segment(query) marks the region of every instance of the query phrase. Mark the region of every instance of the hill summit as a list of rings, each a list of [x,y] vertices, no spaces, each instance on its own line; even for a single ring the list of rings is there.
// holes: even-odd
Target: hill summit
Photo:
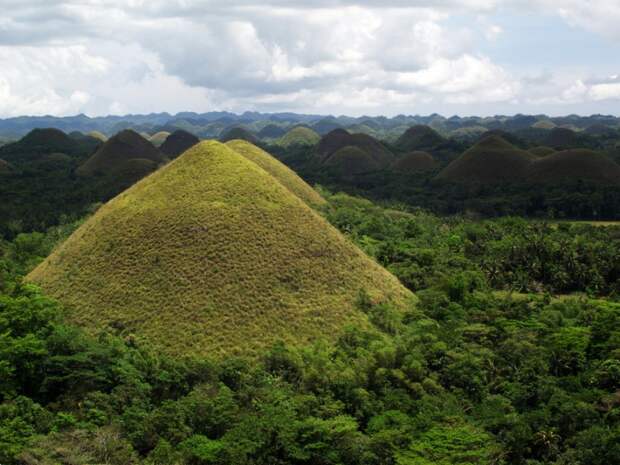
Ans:
[[[176,130],[167,137],[165,141],[160,147],[160,151],[170,159],[174,159],[187,150],[199,142],[199,138],[185,130]]]
[[[286,148],[294,146],[315,146],[321,139],[320,135],[310,128],[302,126],[296,126],[290,130],[275,142],[275,144]]]
[[[323,137],[319,143],[315,151],[315,155],[318,161],[325,164],[338,167],[341,171],[350,168],[356,172],[360,172],[385,168],[391,164],[395,158],[393,153],[389,150],[380,142],[371,136],[361,133],[351,134],[347,131],[343,129],[335,129]],[[330,160],[333,156],[336,159]],[[341,174],[347,174],[345,171]],[[355,174],[351,172],[348,174]]]
[[[221,357],[233,353],[249,354],[278,340],[300,345],[319,338],[335,338],[347,323],[365,324],[367,316],[356,307],[360,290],[365,290],[373,301],[391,300],[401,304],[412,296],[391,274],[365,255],[317,213],[267,171],[229,147],[216,141],[203,141],[106,204],[27,277],[68,307],[70,320],[92,329],[111,326],[136,335],[171,353]]]
[[[518,148],[497,135],[489,135],[461,155],[440,172],[436,179],[460,183],[493,184],[504,182],[515,182],[522,181],[527,174],[528,168],[532,159],[537,158],[534,154]]]
[[[148,141],[137,133],[131,130],[123,130],[108,140],[84,163],[78,168],[77,173],[82,176],[90,176],[98,174],[105,175],[113,175],[129,173],[135,173],[138,178],[154,170],[168,159]]]
[[[429,150],[445,142],[444,138],[433,129],[431,127],[424,125],[415,125],[406,130],[399,138],[396,143],[396,147],[404,151],[410,151]]]

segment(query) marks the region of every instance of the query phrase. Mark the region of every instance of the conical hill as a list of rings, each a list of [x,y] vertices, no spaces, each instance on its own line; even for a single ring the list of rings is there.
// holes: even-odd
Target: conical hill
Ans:
[[[83,176],[88,176],[100,174],[107,175],[111,175],[125,172],[128,168],[135,169],[136,165],[135,160],[149,161],[148,168],[144,162],[144,175],[156,168],[159,164],[163,163],[167,160],[165,156],[147,140],[137,133],[131,130],[123,130],[107,141],[84,163],[78,168],[77,173]]]
[[[412,296],[395,277],[366,256],[309,206],[258,165],[219,142],[203,141],[106,204],[28,276],[28,280],[37,284],[67,307],[69,320],[94,330],[110,326],[149,340],[152,344],[170,353],[221,357],[233,353],[250,354],[279,340],[299,345],[320,338],[335,338],[348,323],[366,324],[367,317],[356,305],[361,288],[375,301],[393,300],[398,306]]]

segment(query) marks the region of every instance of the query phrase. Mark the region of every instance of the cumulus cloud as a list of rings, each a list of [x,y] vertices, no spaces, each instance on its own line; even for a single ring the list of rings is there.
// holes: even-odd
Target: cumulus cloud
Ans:
[[[560,16],[570,23],[614,37],[610,20],[620,9],[614,7],[615,0],[592,0],[593,8],[586,12],[578,0],[443,0],[365,0],[316,1],[278,0],[257,1],[173,0],[2,0],[5,12],[0,20],[0,116],[23,114],[105,113],[226,109],[236,111],[252,109],[353,113],[364,112],[384,113],[415,112],[421,106],[450,105],[465,112],[474,104],[512,105],[527,101],[575,102],[583,99],[606,100],[617,97],[616,83],[586,84],[590,76],[572,76],[572,86],[562,85],[553,96],[546,95],[550,87],[536,86],[501,61],[479,50],[486,44],[502,40],[506,32],[491,18],[498,9],[528,4]],[[473,18],[469,21],[454,22],[454,17]],[[611,15],[604,16],[604,7],[610,7]],[[583,80],[586,91],[576,85]]]

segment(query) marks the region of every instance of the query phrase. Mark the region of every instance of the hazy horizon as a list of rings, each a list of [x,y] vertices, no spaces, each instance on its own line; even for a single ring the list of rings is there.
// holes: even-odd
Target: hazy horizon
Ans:
[[[287,1],[257,1],[139,0],[0,0],[4,12],[0,24],[0,118],[28,115],[68,116],[83,113],[91,116],[214,111],[313,114],[359,116],[430,115],[488,116],[542,113],[551,116],[606,114],[620,116],[620,63],[617,56],[620,44],[620,2],[613,0],[489,0]]]

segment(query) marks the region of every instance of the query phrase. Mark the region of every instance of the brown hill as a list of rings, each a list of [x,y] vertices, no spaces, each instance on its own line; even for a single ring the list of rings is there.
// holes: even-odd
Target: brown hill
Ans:
[[[391,167],[393,171],[405,174],[410,173],[417,173],[430,171],[436,168],[438,164],[436,160],[427,152],[419,151],[413,151],[403,156],[394,162]]]
[[[316,153],[317,157],[321,162],[325,163],[338,151],[346,147],[355,147],[366,153],[374,166],[378,169],[386,168],[395,160],[395,155],[380,142],[371,136],[364,134],[351,134],[343,129],[336,129],[323,137],[317,146]]]
[[[517,182],[525,179],[530,161],[536,157],[529,152],[519,149],[500,137],[492,135],[479,142],[461,155],[440,172],[436,179],[450,182],[480,184],[492,184],[504,182]]]
[[[528,181],[543,183],[550,183],[570,179],[575,180],[579,179],[604,183],[620,183],[620,166],[606,156],[598,152],[582,149],[573,149],[554,153],[543,158],[535,160],[530,166],[528,176]]]
[[[165,142],[160,147],[160,151],[170,159],[174,159],[200,141],[196,136],[184,130],[176,130],[166,138]]]
[[[106,142],[84,163],[78,168],[77,173],[82,176],[103,175],[112,175],[128,171],[132,172],[135,167],[136,163],[130,161],[137,159],[144,160],[148,160],[152,162],[151,167],[156,167],[168,161],[165,156],[147,140],[134,131],[130,130],[124,130],[111,138]],[[144,167],[145,163],[137,163]]]
[[[368,153],[358,147],[352,146],[347,146],[340,149],[330,156],[324,163],[334,171],[343,176],[355,175],[367,172],[375,171],[381,169],[381,165]]]
[[[426,150],[431,149],[445,142],[445,139],[429,126],[423,125],[415,125],[406,130],[398,139],[395,144],[398,149],[405,151],[409,151]]]
[[[569,148],[574,145],[577,141],[577,133],[570,129],[559,127],[557,127],[552,129],[549,133],[547,140],[547,145],[556,149]]]

